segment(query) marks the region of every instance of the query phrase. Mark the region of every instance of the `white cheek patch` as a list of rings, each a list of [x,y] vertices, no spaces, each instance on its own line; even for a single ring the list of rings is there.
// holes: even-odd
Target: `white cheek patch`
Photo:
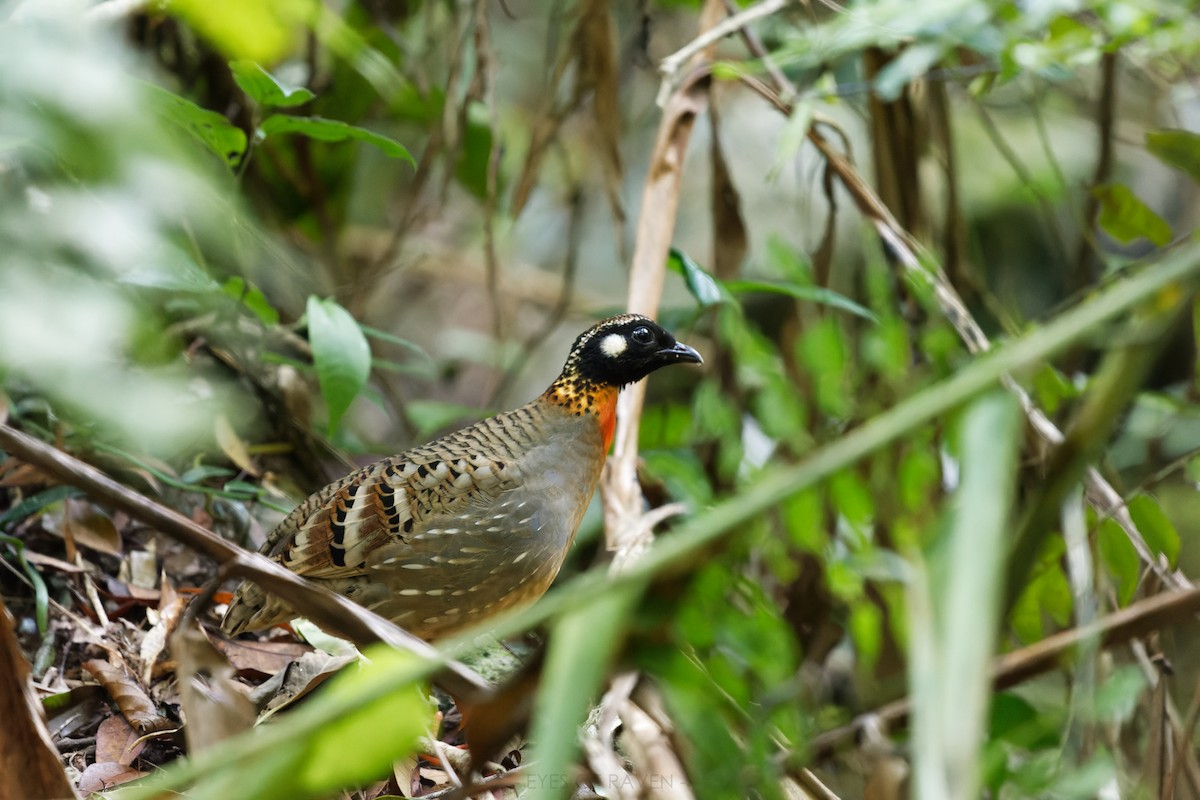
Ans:
[[[624,336],[616,333],[608,334],[601,342],[600,347],[601,351],[607,356],[615,358],[621,355],[627,348],[627,343]]]

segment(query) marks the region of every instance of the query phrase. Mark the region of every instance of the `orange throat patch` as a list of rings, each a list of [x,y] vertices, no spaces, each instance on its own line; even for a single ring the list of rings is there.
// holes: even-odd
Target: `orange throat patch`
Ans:
[[[617,400],[619,393],[619,387],[593,384],[579,379],[560,378],[546,392],[544,396],[548,401],[577,416],[588,415],[594,416],[599,423],[605,453],[609,450],[615,434]]]

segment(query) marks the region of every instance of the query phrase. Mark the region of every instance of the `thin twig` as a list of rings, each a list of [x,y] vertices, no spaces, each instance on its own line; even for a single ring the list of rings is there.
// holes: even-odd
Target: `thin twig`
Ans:
[[[1194,731],[1200,718],[1200,680],[1198,680],[1186,717],[1181,727],[1180,735],[1172,765],[1163,788],[1162,796],[1163,800],[1174,800],[1175,794],[1175,789],[1181,769],[1189,754]]]
[[[1104,51],[1101,57],[1101,89],[1096,119],[1099,149],[1095,169],[1089,188],[1081,228],[1081,238],[1075,264],[1074,279],[1070,287],[1074,291],[1081,289],[1094,276],[1097,250],[1093,232],[1093,226],[1099,207],[1099,200],[1091,190],[1107,182],[1112,172],[1114,149],[1114,138],[1117,83],[1117,51]]]
[[[678,74],[682,67],[694,56],[721,39],[744,28],[751,23],[771,15],[789,5],[792,0],[763,0],[757,4],[729,17],[701,33],[686,45],[660,61],[659,71],[664,76],[657,100],[659,107],[665,107],[668,99],[675,89]]]

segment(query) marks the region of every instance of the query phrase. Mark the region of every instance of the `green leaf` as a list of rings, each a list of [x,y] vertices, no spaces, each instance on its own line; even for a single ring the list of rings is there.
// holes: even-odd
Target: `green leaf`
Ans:
[[[1142,237],[1159,247],[1169,244],[1172,237],[1172,231],[1168,223],[1138,198],[1131,189],[1121,184],[1108,184],[1094,187],[1092,193],[1101,204],[1097,223],[1110,237],[1123,244],[1128,244]]]
[[[245,133],[222,115],[200,107],[194,103],[159,87],[147,84],[146,89],[149,102],[162,117],[182,128],[204,145],[231,168],[237,166],[246,149],[247,141]]]
[[[995,649],[1002,594],[1009,517],[1012,511],[1024,417],[1012,395],[998,390],[979,398],[966,409],[959,426],[961,482],[952,499],[947,537],[928,568],[916,554],[913,565],[914,578],[907,585],[910,650],[909,679],[913,701],[914,797],[970,797],[979,795],[981,753],[991,692],[990,665]]]
[[[1097,688],[1095,702],[1095,712],[1101,719],[1108,719],[1120,723],[1130,718],[1136,709],[1140,698],[1147,685],[1146,678],[1138,667],[1131,665],[1123,665],[1115,669]]]
[[[736,295],[758,292],[786,295],[801,300],[828,306],[845,311],[878,324],[880,318],[869,309],[834,291],[826,288],[813,286],[803,286],[792,283],[782,282],[750,280],[725,281],[724,288],[730,293]]]
[[[272,115],[263,121],[259,129],[263,136],[291,134],[300,134],[319,141],[340,142],[350,139],[362,141],[374,146],[390,157],[403,159],[415,166],[415,161],[408,149],[394,139],[375,132],[339,121],[317,117],[305,117],[285,115]]]
[[[1146,147],[1149,152],[1165,164],[1185,172],[1196,182],[1200,182],[1200,134],[1184,130],[1167,129],[1147,132]]]
[[[371,353],[366,339],[354,318],[343,308],[334,301],[310,296],[307,305],[307,322],[314,363],[322,393],[325,398],[329,417],[328,428],[333,432],[348,407],[365,386],[370,372]]]
[[[269,326],[273,326],[279,324],[279,313],[270,303],[259,288],[246,282],[242,277],[236,276],[227,280],[222,286],[222,292],[246,306],[260,321]]]
[[[294,778],[304,796],[323,796],[347,786],[360,785],[386,775],[393,762],[414,752],[418,738],[431,727],[434,711],[419,684],[394,684],[390,678],[396,671],[417,660],[414,655],[380,644],[363,651],[367,661],[359,668],[351,667],[331,680],[321,699],[324,704],[334,706],[373,691],[381,691],[391,685],[385,694],[318,729],[310,741],[305,755]]]
[[[551,630],[544,669],[536,697],[530,737],[535,749],[533,760],[538,766],[538,773],[548,780],[530,781],[529,790],[524,796],[533,800],[567,796],[571,781],[552,779],[568,774],[579,747],[578,732],[599,689],[639,593],[634,586],[626,586],[598,595],[590,604],[573,609],[557,619]]]
[[[1139,496],[1128,502],[1128,508],[1135,524],[1154,553],[1164,555],[1173,569],[1181,548],[1180,535],[1157,501],[1153,498],[1146,496]]]
[[[718,281],[681,250],[672,247],[668,259],[668,267],[673,271],[683,276],[688,290],[702,307],[708,307],[727,301],[729,297]]]
[[[1140,575],[1141,565],[1135,549],[1123,530],[1114,520],[1106,519],[1100,525],[1097,536],[1099,554],[1101,561],[1115,580],[1119,604],[1123,606],[1129,603],[1136,589]]]
[[[316,95],[307,88],[286,84],[253,61],[240,60],[231,62],[230,66],[235,82],[249,97],[259,104],[266,107],[291,107],[300,105],[313,99]]]
[[[167,0],[166,8],[169,13],[183,19],[202,36],[228,57],[251,60],[262,63],[273,63],[299,42],[303,26],[314,19],[316,7],[314,0]]]

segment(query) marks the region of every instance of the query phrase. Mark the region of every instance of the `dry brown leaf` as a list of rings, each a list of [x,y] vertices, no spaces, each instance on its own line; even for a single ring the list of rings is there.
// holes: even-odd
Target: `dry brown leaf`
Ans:
[[[143,666],[142,678],[143,684],[150,685],[154,667],[166,645],[168,639],[174,631],[188,602],[187,598],[177,594],[164,572],[161,579],[162,593],[159,608],[158,621],[143,637],[139,653]]]
[[[41,567],[48,567],[66,573],[76,574],[84,572],[84,568],[60,559],[38,553],[29,549],[25,549],[24,556],[29,562]]]
[[[0,738],[0,797],[43,798],[58,798],[75,797],[42,718],[42,708],[35,696],[29,680],[29,667],[21,653],[14,631],[12,619],[0,597],[0,677]]]
[[[124,662],[114,653],[110,653],[110,658],[118,660],[117,664],[97,659],[89,660],[83,664],[84,669],[95,677],[117,704],[118,708],[133,728],[140,734],[169,729],[175,727],[175,723],[161,716],[145,691],[130,672]]]
[[[405,757],[393,763],[393,776],[394,782],[398,789],[400,796],[408,798],[414,796],[414,792],[419,788],[420,772],[419,759],[416,753]]]
[[[260,721],[298,701],[342,668],[358,659],[356,655],[346,654],[334,656],[322,651],[312,651],[301,656],[256,689],[253,695],[256,706],[263,708]]]
[[[51,485],[58,484],[57,480],[37,467],[12,457],[0,464],[0,487],[17,487]]]
[[[111,518],[98,506],[84,499],[68,498],[57,509],[47,512],[43,518],[43,527],[48,531],[68,541],[68,554],[70,554],[70,542],[93,550],[111,555],[120,555],[122,550],[121,536]]]
[[[146,743],[121,715],[113,715],[104,720],[97,731],[95,762],[100,763],[109,762],[129,766],[144,748]]]
[[[79,790],[86,793],[100,792],[144,776],[146,774],[119,763],[108,762],[104,763],[95,763],[87,767],[82,774],[79,781]]]
[[[256,477],[261,473],[251,458],[247,445],[238,435],[227,417],[222,413],[217,415],[214,424],[214,433],[217,443],[232,462],[245,472]]]
[[[255,672],[264,675],[274,675],[302,656],[313,651],[312,647],[303,643],[291,641],[271,641],[229,640],[210,635],[210,642],[227,658],[234,668],[240,672]]]
[[[177,672],[181,703],[186,723],[184,730],[189,750],[192,754],[251,729],[254,725],[256,714],[255,709],[244,688],[235,678],[233,669],[193,621],[177,630],[171,638],[171,648],[177,663]]]

